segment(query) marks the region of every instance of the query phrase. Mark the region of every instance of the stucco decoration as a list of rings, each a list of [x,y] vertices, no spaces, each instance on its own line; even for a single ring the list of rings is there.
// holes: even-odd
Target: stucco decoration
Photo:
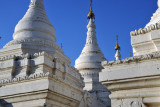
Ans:
[[[130,98],[132,99],[127,99],[113,100],[112,103],[112,107],[148,107],[143,103],[142,98]]]
[[[139,98],[137,99],[123,99],[122,101],[122,105],[123,103],[122,107],[148,107],[144,105],[142,99],[143,98]]]

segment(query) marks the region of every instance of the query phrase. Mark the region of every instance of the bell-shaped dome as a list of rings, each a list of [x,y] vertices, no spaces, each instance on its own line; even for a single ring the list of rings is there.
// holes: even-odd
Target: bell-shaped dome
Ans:
[[[44,8],[44,0],[31,0],[31,3],[28,10],[24,16],[19,22],[16,26],[15,29],[15,31],[13,35],[14,40],[18,40],[35,39],[42,39],[52,41],[54,41],[55,43],[56,39],[56,32],[47,15]]]
[[[81,55],[79,57],[76,61],[75,63],[75,67],[79,70],[88,69],[101,69],[103,68],[101,64],[101,62],[106,60],[97,43],[97,41],[95,29],[96,27],[93,20],[91,18],[90,21],[87,27],[88,28],[87,37],[86,44],[83,50],[82,51]]]
[[[56,32],[47,15],[45,11],[44,4],[44,0],[31,0],[31,2],[28,10],[24,16],[15,27],[15,31],[13,35],[14,40],[11,41],[4,46],[4,49],[7,55],[13,54],[11,55],[24,54],[33,54],[45,51],[46,52],[50,55],[56,58],[59,58],[62,62],[63,60],[66,64],[70,64],[71,61],[70,60],[66,55],[65,57],[64,51],[60,48],[56,42]]]

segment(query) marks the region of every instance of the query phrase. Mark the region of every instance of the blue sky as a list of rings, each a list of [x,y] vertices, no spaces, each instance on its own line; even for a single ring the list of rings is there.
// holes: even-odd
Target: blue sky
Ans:
[[[138,29],[145,26],[149,22],[150,18],[157,8],[157,0],[93,0],[93,10],[95,14],[96,18],[96,22],[97,30],[96,28],[98,43],[106,58],[110,61],[115,59],[114,57],[115,53],[114,49],[116,42],[116,35],[119,35],[119,42],[121,49],[122,58],[130,57],[130,52],[132,52],[132,49],[130,41],[130,32],[133,30]],[[54,26],[56,30],[57,34],[57,42],[60,46],[61,42],[64,46],[63,49],[65,53],[72,61],[72,65],[74,65],[75,60],[78,58],[85,44],[86,38],[87,15],[89,11],[89,0],[45,0],[45,5],[46,11],[50,20]],[[30,0],[0,0],[0,35],[2,38],[0,41],[0,49],[7,43],[12,40],[12,35],[14,31],[15,26],[25,13],[27,11]]]

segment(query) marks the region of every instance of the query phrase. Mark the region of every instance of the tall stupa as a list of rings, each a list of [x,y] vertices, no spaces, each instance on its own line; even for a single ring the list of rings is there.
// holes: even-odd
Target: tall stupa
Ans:
[[[87,37],[85,46],[82,51],[79,57],[76,61],[75,64],[75,68],[77,68],[84,79],[85,85],[84,90],[85,90],[89,91],[92,95],[105,102],[106,102],[107,106],[109,107],[110,105],[110,101],[108,97],[109,96],[109,92],[99,81],[99,73],[103,68],[101,64],[102,61],[106,61],[106,59],[103,54],[97,42],[96,31],[95,32],[96,27],[95,22],[95,16],[92,9],[92,0],[91,1],[90,9],[87,19],[88,17],[89,22],[87,26],[88,31],[87,33]]]

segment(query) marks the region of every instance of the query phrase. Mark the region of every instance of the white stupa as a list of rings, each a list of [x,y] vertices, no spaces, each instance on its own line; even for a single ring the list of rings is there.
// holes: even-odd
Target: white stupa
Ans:
[[[99,80],[99,73],[103,67],[101,66],[101,62],[106,60],[97,43],[97,41],[95,29],[96,27],[94,23],[94,19],[92,18],[91,18],[87,27],[88,28],[87,37],[86,43],[84,49],[83,49],[81,54],[78,59],[77,59],[75,63],[75,67],[79,70],[82,75],[83,75],[85,83],[86,83],[85,88],[87,90],[94,90],[98,88],[99,87],[94,87]]]
[[[75,64],[75,68],[77,68],[81,74],[84,79],[85,85],[84,90],[85,90],[89,91],[92,95],[105,102],[106,102],[107,107],[111,106],[110,105],[110,101],[108,97],[109,93],[107,89],[99,82],[99,73],[103,68],[101,64],[102,61],[106,61],[106,59],[103,54],[97,42],[96,32],[95,30],[96,28],[94,20],[95,20],[95,16],[92,10],[92,6],[88,15],[89,22],[87,28],[88,29],[86,42],[85,46],[82,51],[82,52],[79,57],[76,61]]]
[[[5,54],[0,54],[1,57],[5,55],[9,55],[16,54],[16,55],[30,53],[28,54],[32,54],[45,51],[46,52],[47,52],[55,57],[59,57],[62,60],[69,64],[70,64],[71,61],[70,60],[67,56],[65,56],[63,51],[56,43],[56,33],[55,29],[51,23],[46,13],[44,6],[44,0],[31,0],[31,2],[28,10],[24,16],[18,23],[15,28],[15,30],[13,36],[13,40],[4,46],[4,47],[0,52]],[[10,52],[11,51],[13,52]]]
[[[56,43],[56,32],[54,28],[50,22],[45,11],[44,6],[44,0],[31,0],[31,2],[28,10],[24,17],[20,20],[15,29],[13,36],[13,40],[6,45],[3,49],[0,49],[0,106],[3,107],[85,107],[78,105],[83,104],[82,99],[83,95],[84,97],[83,86],[84,86],[83,79],[78,71],[70,65],[70,59],[66,56],[62,50]],[[99,104],[97,100],[90,97],[92,99]],[[85,105],[88,102],[85,100],[83,100]]]
[[[93,19],[90,19],[89,23],[87,27],[88,29],[86,42],[85,46],[82,51],[81,55],[79,57],[76,61],[76,63],[75,67],[81,71],[81,70],[88,69],[99,69],[99,70],[103,68],[101,65],[101,62],[106,60],[97,43],[97,41],[95,29],[96,27],[94,23]]]

